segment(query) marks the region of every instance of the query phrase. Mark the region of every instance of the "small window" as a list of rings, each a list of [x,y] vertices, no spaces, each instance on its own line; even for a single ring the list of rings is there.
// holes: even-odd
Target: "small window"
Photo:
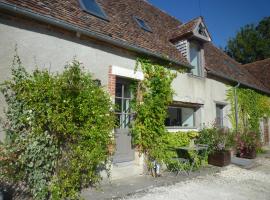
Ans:
[[[195,127],[195,118],[196,108],[182,107],[169,107],[168,110],[168,115],[165,122],[165,126],[170,127],[180,127],[191,128]]]
[[[205,37],[208,37],[206,32],[206,28],[201,24],[199,24],[198,31],[199,34]]]
[[[134,17],[134,18],[140,27],[144,30],[149,32],[153,32],[152,31],[151,29],[145,21],[137,17]]]
[[[96,0],[79,0],[81,6],[83,10],[95,16],[108,21],[108,17],[107,16],[101,7],[97,4]]]
[[[190,61],[191,65],[195,68],[192,69],[192,74],[196,76],[203,76],[202,63],[201,53],[201,49],[199,45],[197,43],[193,42],[191,42],[190,45]]]
[[[223,127],[224,123],[224,115],[223,113],[224,105],[218,104],[216,104],[216,119],[215,123],[217,127]]]

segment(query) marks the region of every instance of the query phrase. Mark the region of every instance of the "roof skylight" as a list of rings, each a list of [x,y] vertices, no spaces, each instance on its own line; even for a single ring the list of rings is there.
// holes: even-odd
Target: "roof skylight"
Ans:
[[[134,18],[140,27],[144,30],[149,32],[153,32],[152,31],[148,24],[143,20],[137,17],[134,17]]]
[[[98,4],[96,1],[97,0],[79,0],[81,6],[83,10],[95,16],[108,21],[108,17],[107,16],[103,10]]]

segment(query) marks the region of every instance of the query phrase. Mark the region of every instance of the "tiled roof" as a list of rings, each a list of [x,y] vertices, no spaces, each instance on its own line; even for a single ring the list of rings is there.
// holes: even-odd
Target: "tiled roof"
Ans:
[[[233,59],[227,55],[221,50],[214,46],[212,43],[209,42],[204,44],[204,48],[205,62],[206,69],[211,75],[211,73],[221,77],[225,77],[231,80],[237,81],[246,86],[251,87],[255,89],[263,91],[270,94],[270,88],[267,88],[263,83],[247,70],[243,66],[243,65],[237,62]]]
[[[104,20],[94,16],[82,10],[79,4],[79,0],[0,0],[0,4],[6,4],[30,11],[39,15],[58,20],[57,23],[64,22],[76,27],[103,35],[112,39],[124,42],[138,47],[158,54],[187,66],[190,66],[189,62],[182,55],[170,41],[170,39],[182,37],[192,32],[197,24],[203,18],[199,17],[187,23],[183,24],[178,20],[153,6],[145,0],[96,0],[108,16],[109,21]],[[259,64],[251,64],[249,71],[239,63],[238,63],[208,42],[204,44],[205,54],[206,68],[209,73],[213,73],[221,77],[226,77],[231,80],[238,81],[247,86],[266,92],[270,94],[270,88],[267,88],[267,75],[261,78],[255,78],[251,70]],[[152,31],[151,33],[140,28],[134,18],[134,16],[143,19],[150,27]],[[17,9],[11,9],[15,12]]]
[[[243,67],[249,71],[256,79],[261,81],[266,87],[270,89],[270,58],[266,59],[243,65]]]
[[[68,0],[70,1],[58,0],[1,0],[1,2],[9,3],[17,6],[21,8],[29,9],[34,12],[60,20],[64,21],[76,26],[103,34],[112,38],[113,39],[117,39],[159,54],[172,60],[175,60],[185,65],[189,65],[188,61],[184,58],[174,45],[169,42],[167,31],[173,29],[181,24],[180,21],[153,6],[147,2],[143,0],[96,0],[103,9],[109,18],[109,22],[96,17],[82,10],[79,4],[79,0]],[[141,18],[150,26],[152,33],[145,31],[139,27],[137,23],[134,19],[134,16]]]
[[[198,17],[184,24],[182,24],[175,28],[170,30],[168,30],[170,38],[170,40],[175,40],[182,37],[186,36],[190,34],[192,34],[192,33],[195,28],[197,24],[200,19],[200,17]]]

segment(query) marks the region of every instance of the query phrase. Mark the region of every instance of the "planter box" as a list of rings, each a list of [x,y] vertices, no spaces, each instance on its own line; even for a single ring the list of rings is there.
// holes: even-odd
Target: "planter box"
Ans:
[[[213,153],[208,156],[208,164],[211,164],[212,165],[221,167],[229,165],[231,162],[231,152],[229,151],[218,151]]]
[[[245,148],[240,152],[242,153],[238,152],[236,155],[236,156],[241,158],[252,159],[256,158],[256,148]]]

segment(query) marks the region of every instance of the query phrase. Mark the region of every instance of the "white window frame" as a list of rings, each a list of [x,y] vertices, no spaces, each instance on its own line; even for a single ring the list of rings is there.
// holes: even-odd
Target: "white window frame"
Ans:
[[[184,106],[180,106],[182,105],[177,106],[171,105],[173,106],[168,106],[168,110],[170,108],[174,108],[178,109],[187,108],[193,109],[194,113],[193,111],[193,126],[166,126],[167,129],[196,129],[198,128],[196,122],[197,118],[196,120],[196,111],[197,113],[199,108],[200,109],[199,107],[195,107],[189,106],[191,107]]]
[[[216,115],[215,118],[215,124],[219,127],[221,128],[224,127],[224,115],[225,117],[224,113],[225,109],[224,109],[226,105],[227,104],[220,103],[216,103],[215,106]],[[218,124],[217,117],[218,119],[217,113],[217,109],[218,107],[222,108],[219,110],[221,110],[221,114],[222,118],[221,123]]]

